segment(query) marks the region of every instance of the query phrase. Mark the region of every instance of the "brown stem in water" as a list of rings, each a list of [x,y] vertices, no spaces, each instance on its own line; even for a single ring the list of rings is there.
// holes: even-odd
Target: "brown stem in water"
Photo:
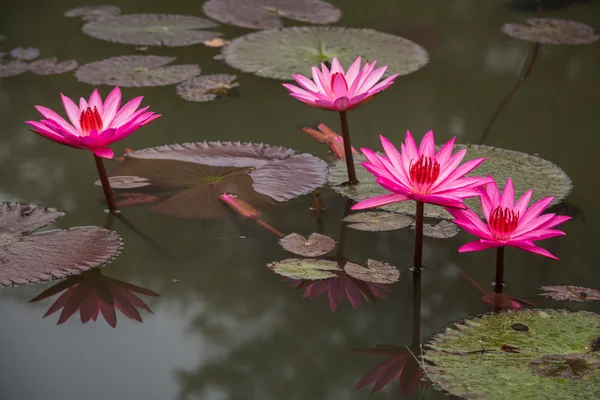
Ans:
[[[106,200],[107,204],[109,208],[110,212],[114,212],[118,210],[108,178],[107,174],[102,158],[94,154],[95,163],[100,177],[100,179]]]
[[[496,268],[496,276],[494,284],[496,293],[502,293],[503,286],[504,282],[504,247],[497,247]]]
[[[422,260],[423,238],[423,230],[424,208],[424,203],[417,200],[416,205],[416,211],[415,226],[414,253],[413,266],[415,270],[422,268]]]
[[[421,309],[421,269],[413,269],[413,287],[412,310],[412,346],[418,347],[420,343],[420,331]]]
[[[339,111],[343,138],[344,146],[344,150],[347,169],[348,175],[349,183],[353,185],[358,183],[354,166],[352,148],[348,124],[346,111]]]

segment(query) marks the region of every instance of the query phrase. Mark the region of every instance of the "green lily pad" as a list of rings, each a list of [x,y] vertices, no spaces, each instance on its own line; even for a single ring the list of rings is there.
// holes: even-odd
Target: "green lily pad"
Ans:
[[[0,78],[5,77],[10,77],[20,75],[29,70],[29,64],[26,62],[18,60],[14,60],[4,63],[0,63]]]
[[[282,17],[313,24],[326,24],[337,22],[341,17],[341,10],[324,1],[318,0],[246,0],[242,1],[236,0],[208,0],[203,5],[203,10],[206,15],[220,22],[251,29],[274,29],[283,27]]]
[[[177,47],[198,44],[219,37],[222,33],[200,30],[207,28],[213,28],[219,25],[207,19],[193,16],[166,14],[131,14],[104,18],[86,23],[82,28],[83,33],[95,38],[111,42],[134,45],[151,46],[162,46]]]
[[[423,232],[424,236],[441,239],[447,239],[458,235],[459,231],[458,227],[454,223],[444,220],[434,225],[428,224],[423,224]],[[414,230],[414,224],[413,227]]]
[[[406,75],[423,67],[428,63],[428,52],[417,44],[404,38],[368,29],[333,27],[291,27],[252,33],[235,39],[222,50],[226,63],[237,69],[263,77],[286,80],[292,79],[290,75],[296,73],[310,76],[311,67],[325,61],[330,61],[336,56],[343,65],[348,66],[359,56],[371,61],[377,60],[379,66],[387,65],[386,77],[392,74]]]
[[[347,216],[342,221],[349,224],[348,228],[366,231],[390,231],[405,228],[411,225],[414,221],[412,217],[406,215],[388,212],[362,212]]]
[[[508,177],[512,178],[515,190],[515,196],[520,196],[528,190],[533,189],[532,203],[542,198],[554,196],[553,204],[557,204],[567,197],[573,187],[570,179],[563,170],[551,162],[536,156],[520,152],[482,145],[455,145],[455,151],[466,148],[467,152],[463,162],[477,158],[487,158],[484,162],[468,176],[484,176],[491,175],[496,181],[501,190]],[[345,160],[338,160],[330,166],[328,180],[333,189],[337,192],[356,201],[360,201],[373,197],[390,193],[375,182],[375,177],[364,168],[360,163],[367,160],[363,155],[355,155],[354,160],[358,179],[360,183],[356,185],[342,185],[347,179]],[[415,201],[407,201],[400,203],[394,203],[380,208],[384,210],[411,215],[415,215]],[[425,204],[424,215],[429,218],[435,218],[454,219],[442,207]],[[464,203],[478,214],[483,217],[478,199],[467,199]]]
[[[379,284],[391,284],[398,281],[400,277],[400,271],[395,267],[386,263],[369,259],[367,262],[367,268],[354,263],[347,262],[344,267],[344,271],[349,275],[356,279],[367,282]]]
[[[506,24],[502,27],[502,31],[509,36],[523,40],[535,42],[543,44],[570,45],[579,45],[590,44],[597,41],[600,37],[591,26],[575,21],[562,19],[546,18],[530,18],[526,20],[528,25],[518,24]]]
[[[120,8],[116,6],[104,5],[106,6],[89,6],[79,7],[69,10],[63,14],[67,17],[79,17],[86,21],[92,21],[102,19],[108,17],[118,16],[121,12]]]
[[[75,76],[79,81],[94,85],[104,84],[113,86],[132,87],[142,87],[165,86],[180,83],[200,74],[201,70],[197,65],[167,65],[175,60],[175,58],[149,55],[133,55],[131,56],[119,56],[89,63],[82,66],[77,69]]]
[[[307,240],[302,236],[296,233],[292,233],[282,238],[280,241],[281,246],[286,250],[297,255],[308,257],[318,257],[326,254],[332,251],[335,246],[335,242],[331,237],[316,233],[311,234]]]
[[[541,296],[549,297],[555,300],[562,301],[583,302],[587,301],[600,300],[600,290],[577,286],[568,286],[558,285],[556,286],[541,286],[542,291]]]
[[[338,271],[340,270],[336,262],[326,260],[310,259],[289,259],[268,264],[267,266],[276,273],[282,276],[293,279],[302,279],[317,280],[333,278],[338,276],[331,271]]]
[[[68,60],[60,62],[55,58],[46,58],[37,60],[29,65],[29,70],[34,73],[38,75],[53,75],[65,73],[73,70],[77,68],[78,64],[76,60]]]
[[[443,391],[463,399],[482,398],[491,400],[552,398],[557,399],[589,399],[598,398],[600,391],[600,355],[595,349],[600,331],[600,316],[586,311],[572,312],[561,310],[520,310],[480,316],[454,325],[432,339],[425,346],[424,358],[427,363],[427,376]]]
[[[195,102],[202,102],[215,100],[219,97],[227,94],[232,89],[239,86],[239,83],[234,82],[237,78],[235,75],[219,74],[213,75],[205,75],[196,77],[182,83],[177,86],[177,94],[185,100]]]
[[[40,53],[39,49],[33,48],[16,48],[10,51],[10,55],[13,59],[25,61],[30,61],[35,59],[39,57]]]

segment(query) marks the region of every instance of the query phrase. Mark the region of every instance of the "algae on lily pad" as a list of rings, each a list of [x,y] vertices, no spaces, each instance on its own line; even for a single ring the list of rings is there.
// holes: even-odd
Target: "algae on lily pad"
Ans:
[[[321,0],[208,0],[203,5],[203,11],[210,17],[220,22],[251,29],[274,29],[283,27],[282,17],[312,24],[326,24],[337,22],[341,17],[341,11],[329,3]]]
[[[102,6],[87,6],[74,8],[67,11],[64,15],[67,17],[79,17],[86,21],[92,21],[102,19],[107,17],[111,17],[119,15],[121,11],[119,7],[110,5],[106,5]]]
[[[29,70],[34,73],[40,75],[53,75],[65,73],[73,70],[77,68],[78,64],[76,60],[68,60],[60,62],[55,58],[46,58],[37,60],[29,65]]]
[[[591,26],[576,21],[553,18],[530,18],[526,20],[528,25],[520,24],[506,24],[502,27],[502,31],[506,34],[513,37],[524,40],[544,44],[567,45],[581,45],[590,44],[597,41],[600,37]]]
[[[482,158],[487,158],[477,169],[467,176],[484,176],[491,175],[496,181],[501,191],[508,177],[512,178],[517,199],[528,190],[533,188],[533,195],[530,203],[549,196],[554,196],[553,204],[558,204],[572,191],[572,184],[570,179],[563,170],[551,162],[536,156],[520,152],[482,145],[458,145],[454,146],[455,152],[462,149],[468,149],[463,163],[471,159]],[[360,183],[356,185],[342,185],[347,179],[345,160],[338,160],[330,166],[328,180],[333,189],[337,192],[356,201],[360,201],[373,197],[391,193],[375,182],[375,177],[360,164],[367,159],[362,155],[355,155],[354,160],[357,177]],[[411,215],[415,215],[415,201],[410,201],[395,203],[381,207],[384,210]],[[425,204],[424,216],[430,218],[438,218],[453,219],[442,207]],[[481,208],[477,199],[468,199],[463,202],[482,217]]]
[[[235,39],[222,50],[226,63],[237,69],[263,77],[286,80],[292,79],[291,74],[310,75],[311,67],[322,62],[329,62],[336,56],[343,65],[349,66],[359,55],[368,60],[377,60],[378,65],[388,65],[385,77],[394,74],[406,75],[423,67],[428,63],[428,52],[417,44],[404,38],[368,29],[333,27],[291,27],[252,33]]]
[[[600,290],[577,286],[570,286],[558,285],[556,286],[543,286],[540,288],[544,291],[540,295],[560,301],[565,301],[582,302],[596,300],[600,300]]]
[[[197,65],[167,65],[174,61],[175,57],[169,57],[149,55],[134,55],[130,56],[119,56],[89,63],[79,67],[75,73],[75,77],[82,82],[95,85],[104,84],[113,86],[132,87],[142,87],[165,86],[180,83],[200,74],[201,70]]]
[[[425,346],[424,358],[427,363],[427,376],[442,390],[460,398],[511,399],[538,399],[542,397],[561,399],[589,399],[598,398],[600,394],[600,354],[594,347],[600,333],[600,316],[586,311],[572,312],[561,310],[520,310],[484,315],[456,324],[431,339]]]
[[[390,231],[405,228],[411,225],[414,221],[412,217],[406,215],[388,212],[362,212],[360,213],[352,214],[344,218],[342,221],[349,224],[348,228],[366,231]]]
[[[134,176],[148,179],[152,184],[135,190],[160,196],[160,202],[151,209],[169,215],[187,218],[214,218],[228,215],[229,211],[219,198],[224,193],[234,195],[258,209],[308,193],[324,184],[327,166],[325,162],[309,154],[296,154],[294,150],[255,143],[225,142],[200,142],[168,145],[134,151],[126,154],[124,161],[111,172],[111,176]],[[128,189],[129,194],[134,190]]]
[[[268,264],[267,266],[276,273],[282,276],[293,279],[302,279],[317,280],[333,278],[337,276],[334,272],[340,270],[337,263],[332,261],[315,259],[289,259]]]
[[[111,42],[134,45],[149,46],[167,46],[172,47],[185,46],[203,43],[205,41],[213,39],[221,35],[217,32],[207,31],[200,29],[213,28],[219,25],[208,19],[192,16],[169,14],[130,14],[116,16],[86,23],[81,29],[84,33],[95,38]]]
[[[331,238],[322,234],[314,233],[312,234],[306,239],[302,236],[296,233],[292,233],[282,238],[280,241],[281,246],[288,251],[295,254],[307,257],[318,257],[326,254],[332,251],[335,246],[335,241]]]
[[[178,85],[176,90],[178,95],[187,101],[198,102],[212,101],[221,96],[225,95],[232,89],[240,85],[236,82],[234,82],[237,78],[235,75],[219,74],[213,75],[204,75],[193,78]]]
[[[366,282],[381,284],[391,284],[397,282],[400,277],[400,271],[395,267],[386,263],[369,259],[367,262],[367,268],[354,263],[347,262],[344,267],[344,271],[349,275],[356,279]]]
[[[117,255],[121,244],[119,236],[115,233],[99,227],[79,227],[62,230],[36,231],[50,224],[64,214],[54,209],[36,205],[26,205],[18,203],[5,203],[0,206],[0,259],[2,263],[0,270],[0,286],[9,286],[33,283],[74,275],[109,262]]]
[[[4,63],[1,62],[2,60],[0,59],[0,78],[5,77],[10,77],[20,75],[29,70],[29,63],[19,60],[15,60]]]
[[[30,61],[35,59],[39,57],[40,53],[39,49],[33,48],[16,48],[10,51],[10,55],[13,59],[25,61]]]

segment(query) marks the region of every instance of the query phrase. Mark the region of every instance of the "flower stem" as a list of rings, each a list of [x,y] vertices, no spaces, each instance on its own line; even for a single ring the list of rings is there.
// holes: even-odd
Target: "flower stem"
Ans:
[[[497,247],[496,268],[496,276],[494,284],[496,293],[502,293],[503,286],[504,282],[504,247]]]
[[[344,146],[344,152],[347,168],[349,183],[353,185],[357,184],[358,182],[356,175],[354,163],[353,158],[352,148],[348,124],[346,111],[339,111],[343,138]]]
[[[421,309],[421,276],[422,272],[421,269],[413,269],[413,278],[412,319],[412,346],[420,346],[420,331]]]
[[[102,158],[94,154],[94,157],[104,193],[110,212],[114,212],[118,210],[110,185],[105,167],[104,166]]]
[[[423,229],[424,207],[424,203],[417,200],[416,205],[416,212],[415,225],[414,256],[413,266],[415,270],[422,268],[422,259],[423,237]]]

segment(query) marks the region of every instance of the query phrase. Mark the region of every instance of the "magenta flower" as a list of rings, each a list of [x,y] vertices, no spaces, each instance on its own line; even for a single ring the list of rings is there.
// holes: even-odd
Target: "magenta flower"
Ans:
[[[398,75],[391,76],[379,82],[388,67],[384,66],[374,70],[377,61],[367,62],[361,70],[361,57],[358,57],[345,73],[337,58],[333,58],[330,70],[322,63],[320,72],[317,66],[312,66],[312,80],[299,74],[291,75],[302,88],[291,84],[283,84],[290,92],[291,96],[310,106],[336,111],[347,111],[358,107],[371,99],[376,95],[391,85]]]
[[[479,195],[477,188],[487,183],[490,179],[478,177],[463,177],[482,163],[485,159],[476,159],[468,161],[459,166],[466,153],[464,149],[452,155],[455,138],[446,143],[436,154],[433,131],[428,132],[422,140],[418,149],[411,133],[407,131],[405,142],[401,146],[400,153],[389,140],[381,135],[381,140],[386,156],[379,155],[369,149],[361,148],[368,161],[361,164],[376,177],[376,182],[393,193],[376,197],[362,201],[353,206],[352,210],[357,210],[378,207],[392,203],[410,200],[449,207],[464,208],[463,199]]]
[[[115,153],[107,146],[126,137],[139,128],[160,117],[160,115],[146,111],[148,106],[138,110],[143,97],[136,97],[120,108],[121,100],[120,88],[116,87],[110,93],[104,102],[96,88],[93,92],[88,101],[81,97],[78,106],[69,98],[61,94],[63,104],[67,115],[71,123],[69,123],[58,114],[48,108],[41,106],[35,106],[45,119],[38,122],[34,121],[26,121],[32,131],[50,140],[75,148],[91,150],[95,155],[105,158],[111,159]]]
[[[492,180],[481,192],[480,200],[483,213],[487,222],[486,224],[470,209],[461,210],[453,209],[447,209],[455,218],[454,223],[473,235],[480,237],[478,241],[469,243],[459,248],[459,252],[477,251],[495,247],[500,248],[507,246],[515,247],[553,259],[558,259],[546,250],[535,245],[533,241],[559,236],[565,236],[564,232],[552,228],[570,219],[570,216],[560,216],[552,213],[540,215],[554,198],[548,197],[538,201],[528,208],[532,194],[532,190],[528,191],[514,204],[514,189],[512,181],[509,177],[502,194],[500,195],[496,182]]]

